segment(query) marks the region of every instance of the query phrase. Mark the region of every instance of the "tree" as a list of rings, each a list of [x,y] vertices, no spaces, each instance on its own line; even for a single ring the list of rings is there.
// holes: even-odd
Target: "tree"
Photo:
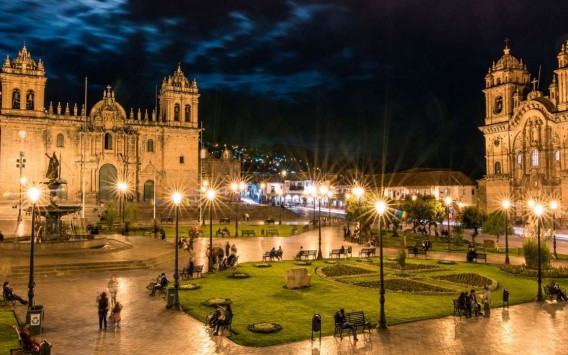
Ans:
[[[480,208],[475,206],[468,206],[463,209],[460,218],[462,223],[465,228],[469,229],[473,229],[474,231],[472,235],[472,241],[475,242],[475,238],[478,233],[478,229],[481,228],[484,222],[487,218],[486,212]]]
[[[373,219],[373,215],[372,211],[369,206],[365,205],[364,202],[358,201],[356,202],[351,202],[347,205],[346,212],[346,217],[345,217],[348,222],[359,222],[361,226],[362,231],[369,229]]]
[[[489,215],[482,225],[483,231],[487,234],[496,236],[498,243],[500,236],[505,234],[505,232],[510,235],[515,234],[511,224],[507,224],[507,231],[505,229],[505,214],[501,211],[496,211],[489,214]]]
[[[409,214],[406,218],[406,223],[412,223],[414,232],[416,233],[416,228],[420,226],[423,227],[435,224],[440,223],[445,215],[444,205],[433,196],[423,195],[418,196],[407,196],[405,200],[401,203],[400,208]]]

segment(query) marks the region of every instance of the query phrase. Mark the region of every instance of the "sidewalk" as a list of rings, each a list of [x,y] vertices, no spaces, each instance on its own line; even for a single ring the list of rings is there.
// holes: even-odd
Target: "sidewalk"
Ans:
[[[150,297],[145,287],[159,272],[173,270],[173,263],[169,263],[152,270],[139,270],[116,273],[120,284],[119,301],[124,304],[122,328],[99,333],[95,303],[96,295],[106,287],[110,274],[101,273],[63,276],[36,276],[35,303],[44,305],[46,313],[43,334],[38,338],[45,338],[53,343],[53,354],[288,354],[488,354],[525,354],[538,353],[555,354],[566,353],[568,317],[565,304],[547,303],[543,304],[531,303],[512,307],[508,309],[494,308],[490,318],[456,319],[449,317],[392,326],[388,330],[372,331],[371,335],[360,335],[360,342],[353,342],[350,338],[326,337],[320,341],[305,341],[266,348],[251,348],[239,346],[224,337],[210,335],[202,323],[184,313],[165,309],[163,300]],[[259,260],[263,252],[275,246],[282,245],[285,259],[291,259],[301,245],[306,249],[317,249],[317,230],[287,238],[272,237],[215,239],[214,244],[225,244],[227,240],[237,245],[241,262]],[[172,240],[165,242],[150,237],[126,237],[116,236],[117,240],[131,243],[133,248],[109,254],[38,258],[37,263],[93,261],[143,258],[158,253],[174,253]],[[324,255],[341,245],[353,245],[353,254],[357,255],[361,246],[343,241],[341,227],[322,228],[322,247]],[[209,242],[208,238],[199,238],[195,244],[198,263],[206,263],[204,252]],[[436,253],[429,254],[428,258],[439,258],[463,261],[463,253]],[[10,281],[16,292],[23,296],[27,291],[27,278]],[[396,302],[395,294],[386,292],[387,302]],[[26,307],[17,305],[16,309],[21,318],[25,313]],[[23,266],[29,260],[25,257],[12,257],[19,262]],[[500,262],[503,254],[489,259],[488,262]],[[493,307],[499,306],[499,295],[494,294]],[[181,251],[179,265],[185,265],[186,257]],[[385,255],[395,255],[396,249],[387,249]],[[306,336],[310,335],[310,324],[305,324]],[[512,262],[523,262],[520,257],[512,256]],[[326,330],[334,325],[324,324]]]

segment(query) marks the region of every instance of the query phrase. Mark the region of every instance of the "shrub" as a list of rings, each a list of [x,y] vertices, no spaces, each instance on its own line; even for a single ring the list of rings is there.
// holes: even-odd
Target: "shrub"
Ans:
[[[534,269],[538,269],[538,242],[537,238],[531,237],[524,240],[523,246],[523,251],[525,258],[525,264],[527,268]],[[541,259],[541,269],[550,269],[550,261],[552,256],[549,248],[547,244],[541,241],[540,245],[541,249],[540,251]]]
[[[202,305],[207,306],[213,307],[222,306],[226,306],[232,303],[231,299],[219,298],[209,298],[201,303]]]
[[[253,264],[253,267],[261,268],[265,268],[272,267],[272,265],[270,264],[264,263],[260,263],[258,264]]]
[[[191,283],[189,284],[184,284],[179,286],[179,290],[196,290],[200,288],[201,286],[197,284],[193,284]]]
[[[250,276],[251,275],[245,272],[234,272],[232,273],[227,275],[228,278],[240,279],[249,278]]]
[[[523,265],[501,265],[500,268],[501,271],[522,276],[527,277],[536,277],[538,272],[537,273],[537,269],[530,269]],[[554,268],[542,270],[542,277],[547,278],[568,278],[568,267],[557,267],[559,268]]]
[[[406,252],[403,246],[398,251],[396,260],[399,265],[401,270],[403,270],[405,269],[406,261]]]
[[[248,324],[247,328],[250,332],[261,333],[267,334],[268,333],[273,333],[281,330],[282,326],[278,324],[274,323],[266,322],[261,322],[259,323]]]

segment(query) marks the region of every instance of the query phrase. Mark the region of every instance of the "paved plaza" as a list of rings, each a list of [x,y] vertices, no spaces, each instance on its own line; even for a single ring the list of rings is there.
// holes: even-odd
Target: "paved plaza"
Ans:
[[[122,328],[99,332],[95,297],[106,285],[111,273],[91,273],[62,276],[48,276],[36,275],[36,303],[45,305],[44,333],[39,337],[48,339],[53,343],[53,354],[311,354],[533,354],[537,353],[556,354],[566,353],[568,317],[565,304],[549,303],[542,304],[532,303],[507,308],[493,308],[490,318],[455,319],[448,317],[393,326],[386,330],[373,330],[371,335],[360,335],[358,343],[348,337],[325,337],[320,341],[306,341],[265,348],[250,348],[237,345],[225,337],[211,335],[201,322],[182,312],[165,309],[165,302],[161,299],[149,297],[145,285],[161,271],[171,272],[173,265],[169,262],[154,269],[117,272],[121,288],[118,299],[124,304]],[[128,237],[114,236],[117,241],[130,244],[131,248],[112,253],[79,256],[65,255],[57,258],[45,256],[36,258],[39,265],[56,262],[65,263],[111,260],[137,259],[167,253],[173,254],[172,240],[165,242],[149,237]],[[288,238],[271,237],[220,239],[215,241],[220,244],[228,240],[238,246],[241,262],[259,260],[263,252],[281,244],[288,259],[302,246],[306,249],[315,249],[317,245],[317,230]],[[340,227],[322,229],[322,248],[325,252],[341,245],[351,245],[343,241]],[[17,292],[23,295],[27,294],[27,278],[22,276],[10,281]],[[463,253],[432,253],[429,258],[453,259],[463,261]],[[205,262],[204,251],[209,239],[201,238],[195,244],[197,256]],[[1,255],[8,260],[13,260],[24,266],[28,259],[22,257]],[[15,309],[21,318],[25,313],[25,307],[18,305]],[[387,302],[395,302],[396,295],[387,292]],[[564,254],[568,251],[567,244],[563,242],[558,244]],[[494,306],[499,305],[499,295],[494,295]],[[361,247],[353,243],[355,256]],[[310,324],[306,324],[306,336],[310,335]],[[522,258],[513,257],[513,262],[520,263]],[[185,263],[185,254],[181,253],[181,264]],[[396,253],[395,249],[387,251],[387,255]],[[333,325],[323,324],[327,329]]]

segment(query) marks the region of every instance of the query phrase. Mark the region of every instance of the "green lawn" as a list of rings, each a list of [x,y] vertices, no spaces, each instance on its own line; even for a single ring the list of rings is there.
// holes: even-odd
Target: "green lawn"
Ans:
[[[232,327],[238,334],[231,338],[238,344],[260,347],[308,339],[311,335],[311,319],[314,313],[322,314],[323,335],[332,335],[334,330],[333,313],[340,308],[345,308],[346,312],[362,310],[375,325],[379,317],[379,296],[378,289],[349,285],[354,282],[378,280],[378,259],[373,258],[373,264],[358,262],[354,259],[339,263],[370,270],[372,274],[361,274],[354,277],[345,276],[335,280],[318,276],[314,270],[319,267],[331,266],[323,261],[314,261],[311,266],[306,266],[312,276],[311,288],[295,290],[284,289],[284,270],[296,267],[305,267],[294,265],[294,261],[273,262],[271,268],[254,268],[252,263],[245,263],[238,268],[238,272],[247,272],[252,276],[247,279],[231,279],[226,276],[232,271],[219,272],[191,282],[201,285],[200,289],[193,291],[180,291],[180,300],[185,311],[202,321],[212,308],[200,305],[207,298],[230,298],[235,315]],[[433,260],[412,260],[409,265],[424,264],[444,267],[430,271],[406,271],[414,276],[399,277],[400,271],[387,268],[385,284],[391,280],[409,279],[455,290],[445,294],[396,292],[387,289],[385,306],[388,324],[395,324],[450,315],[454,312],[451,297],[457,297],[459,291],[469,290],[471,286],[454,284],[450,282],[429,278],[432,276],[456,273],[476,273],[497,281],[499,286],[492,293],[492,307],[500,306],[503,287],[510,290],[510,304],[517,304],[534,300],[537,288],[536,280],[515,276],[501,272],[496,265],[488,265],[461,263],[453,265],[439,265]],[[269,334],[261,334],[251,333],[246,329],[247,325],[256,322],[272,322],[280,324],[283,328],[280,332]],[[558,280],[565,288],[568,284],[568,280]]]
[[[17,325],[16,319],[13,311],[0,311],[0,354],[9,354],[11,349],[15,349],[19,348],[18,339],[16,332],[12,327],[13,325]]]
[[[252,225],[241,223],[239,223],[239,238],[243,237],[241,231],[246,230],[253,230],[255,233],[255,237],[263,236],[263,230],[265,234],[267,230],[277,230],[280,237],[284,237],[291,236],[294,225]],[[227,228],[231,237],[235,237],[235,225],[234,222],[230,224],[213,224],[213,238],[225,238],[216,235],[217,230]],[[168,225],[161,224],[168,238],[175,238],[175,225],[166,224]],[[183,236],[188,237],[188,230],[195,227],[195,225],[180,225],[178,228],[179,237]],[[201,229],[203,233],[202,236],[209,238],[210,229],[209,225],[202,225]],[[296,226],[298,234],[302,232],[302,225]]]

